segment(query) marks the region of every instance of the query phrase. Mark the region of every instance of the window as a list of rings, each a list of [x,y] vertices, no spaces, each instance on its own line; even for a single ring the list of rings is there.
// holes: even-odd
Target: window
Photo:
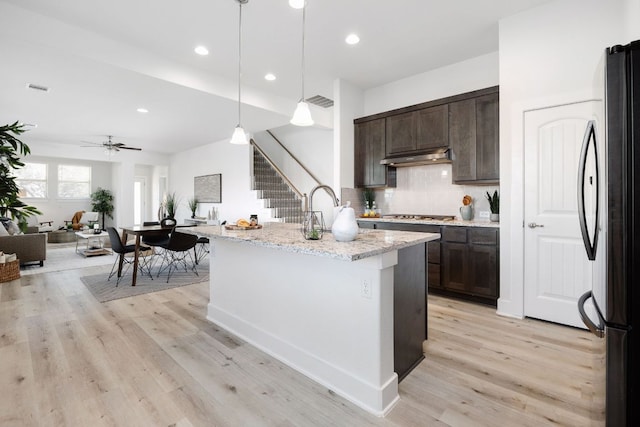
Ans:
[[[19,196],[25,198],[47,198],[47,164],[37,163],[25,163],[24,167],[15,170],[16,182],[20,190]]]
[[[91,189],[91,166],[67,165],[58,165],[58,197],[63,198],[89,198]]]

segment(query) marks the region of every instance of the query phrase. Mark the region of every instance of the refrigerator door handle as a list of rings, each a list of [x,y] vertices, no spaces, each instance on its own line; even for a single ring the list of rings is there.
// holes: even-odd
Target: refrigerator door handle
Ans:
[[[596,142],[595,121],[590,119],[587,125],[582,145],[578,170],[578,211],[580,227],[583,240],[587,255],[589,260],[595,260],[598,240],[599,208],[599,194],[600,190],[599,185],[599,168]],[[595,217],[593,233],[593,241],[590,237],[589,234],[585,208],[585,172],[587,164],[588,152],[593,145],[593,154],[595,170],[595,185],[596,189],[595,206]],[[591,177],[589,183],[593,185]]]
[[[596,325],[588,316],[585,311],[584,306],[585,302],[592,297],[592,291],[588,291],[579,298],[578,303],[578,309],[580,317],[583,322],[592,333],[600,338],[604,338],[604,322],[600,314],[596,308],[596,313],[599,317],[600,325]]]

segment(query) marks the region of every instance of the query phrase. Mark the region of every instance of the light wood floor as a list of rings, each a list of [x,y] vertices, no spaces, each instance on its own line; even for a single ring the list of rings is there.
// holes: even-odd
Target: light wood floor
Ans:
[[[0,285],[0,426],[396,426],[494,426],[595,425],[600,417],[589,412],[594,397],[593,384],[593,340],[587,332],[531,320],[520,321],[496,316],[493,309],[431,296],[429,307],[430,326],[425,359],[400,385],[401,400],[386,418],[376,418],[205,320],[208,286],[201,284],[99,304],[85,288],[78,277],[98,271],[97,267],[88,271],[77,270],[29,276]]]

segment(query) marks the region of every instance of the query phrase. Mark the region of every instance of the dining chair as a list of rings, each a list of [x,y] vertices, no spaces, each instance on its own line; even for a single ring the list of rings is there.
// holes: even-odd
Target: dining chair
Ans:
[[[108,227],[107,230],[109,237],[112,251],[118,255],[115,260],[108,278],[109,281],[117,272],[120,256],[123,256],[123,263],[126,264],[126,270],[117,278],[116,287],[134,262],[133,256],[127,257],[127,255],[135,255],[135,244],[123,244],[117,230],[113,227]],[[147,255],[143,254],[153,250],[151,247],[141,245],[139,249],[138,266],[142,274],[147,274],[153,279],[147,259]]]
[[[173,228],[168,243],[164,245],[160,245],[164,250],[164,255],[158,272],[157,277],[164,271],[168,269],[167,284],[171,276],[178,268],[183,267],[186,273],[190,269],[198,276],[197,266],[191,254],[191,250],[195,248],[199,236],[191,234],[177,232]]]
[[[195,264],[199,264],[201,260],[205,258],[210,253],[209,246],[210,242],[208,237],[198,237],[196,244],[194,248],[194,252]]]

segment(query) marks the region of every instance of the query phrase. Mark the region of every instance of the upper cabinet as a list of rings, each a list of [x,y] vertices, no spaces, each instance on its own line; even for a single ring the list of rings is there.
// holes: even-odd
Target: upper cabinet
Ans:
[[[454,184],[499,184],[499,88],[495,86],[378,114],[354,120],[355,128],[355,174],[354,181],[356,187],[396,187],[396,168],[379,164],[380,160],[389,157],[424,154],[432,149],[446,147],[451,148],[452,166],[452,179]]]
[[[385,166],[380,164],[380,161],[385,158],[386,147],[385,140],[385,117],[373,120],[355,123],[355,135],[354,144],[355,148],[354,157],[354,184],[356,188],[361,187],[395,187],[396,183],[396,173],[395,168]]]
[[[387,156],[397,155],[418,152],[433,148],[445,147],[449,145],[448,140],[448,105],[445,104],[390,116],[386,118],[386,152]]]
[[[499,182],[499,93],[495,92],[468,99],[449,103],[449,140],[452,153],[452,179],[454,183],[459,184],[473,183],[480,184],[494,184]]]

